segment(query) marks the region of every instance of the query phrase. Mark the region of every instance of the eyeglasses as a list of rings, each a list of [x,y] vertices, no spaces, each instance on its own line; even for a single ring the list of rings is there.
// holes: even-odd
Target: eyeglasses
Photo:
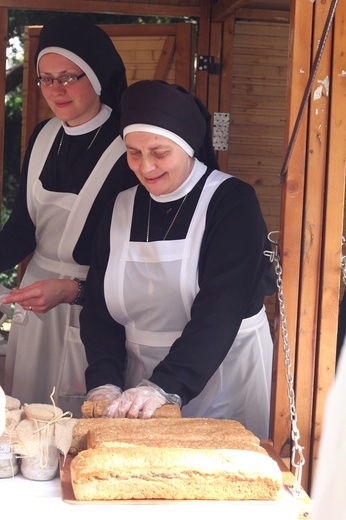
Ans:
[[[75,83],[86,75],[84,72],[77,76],[75,75],[61,76],[57,78],[47,77],[38,77],[35,81],[36,85],[40,87],[44,86],[45,87],[50,87],[53,85],[54,81],[57,81],[58,85],[64,86],[65,87],[71,85]]]

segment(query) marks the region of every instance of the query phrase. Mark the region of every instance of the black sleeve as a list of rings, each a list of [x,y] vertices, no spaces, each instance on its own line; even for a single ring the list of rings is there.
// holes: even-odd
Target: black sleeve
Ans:
[[[111,204],[106,210],[95,238],[93,247],[92,262],[85,285],[85,294],[84,305],[80,317],[80,328],[81,338],[85,348],[88,364],[85,375],[87,391],[104,384],[112,384],[124,388],[123,375],[126,361],[125,338],[125,328],[113,320],[106,306],[104,294],[104,274],[107,266],[109,254],[109,231],[113,205]]]
[[[33,144],[38,134],[44,123],[41,123],[35,130],[29,142],[28,147],[23,162],[20,179],[19,188],[16,197],[14,207],[9,218],[0,233],[0,272],[13,268],[33,252],[36,246],[35,231],[35,227],[30,217],[27,206],[27,177],[29,160]]]
[[[182,334],[173,344],[168,355],[155,369],[150,380],[168,392],[181,396],[184,405],[199,394],[222,362],[233,343],[242,320],[246,317],[259,311],[263,303],[263,293],[261,298],[255,297],[268,270],[268,258],[262,253],[267,247],[267,231],[257,198],[252,187],[234,178],[223,183],[216,191],[208,207],[205,232],[201,247],[199,263],[199,281],[200,289],[192,305],[191,318],[185,327]],[[257,308],[253,304],[254,298],[257,303]]]

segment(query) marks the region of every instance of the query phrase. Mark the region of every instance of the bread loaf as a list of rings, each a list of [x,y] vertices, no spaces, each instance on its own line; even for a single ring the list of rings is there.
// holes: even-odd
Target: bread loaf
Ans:
[[[182,500],[274,500],[279,497],[282,486],[282,474],[277,464],[259,444],[259,439],[234,420],[197,419],[168,419],[154,420],[114,419],[112,426],[102,427],[96,425],[88,430],[87,439],[87,448],[76,455],[70,465],[72,486],[76,500],[118,500],[141,499]]]
[[[112,448],[128,446],[139,446],[173,448],[216,449],[246,449],[262,453],[266,451],[259,445],[259,439],[251,432],[247,430],[239,422],[228,420],[222,420],[207,418],[198,418],[184,419],[161,419],[159,422],[155,419],[140,420],[126,419],[115,419],[106,427],[98,422],[87,431],[86,438],[86,447],[95,449],[103,447]]]
[[[94,406],[96,403],[96,409],[99,411],[104,409],[104,401],[95,403],[88,401],[82,407],[82,411],[85,415],[85,418],[79,419],[73,430],[73,434],[69,453],[74,455],[87,447],[87,441],[86,436],[89,430],[96,427],[101,427],[107,429],[118,423],[123,419],[102,418],[96,414],[94,419]],[[153,415],[153,419],[177,418],[182,416],[179,405],[166,404],[156,409]],[[128,419],[132,421],[140,422],[141,420]]]
[[[83,403],[81,408],[82,414],[84,418],[100,418],[109,402],[110,401],[97,401],[93,402],[91,401],[87,401]],[[181,411],[179,405],[167,404],[156,409],[153,415],[153,418],[158,418],[165,417],[163,418],[176,417],[181,417]]]
[[[272,500],[277,499],[281,486],[281,474],[275,462],[268,456],[261,453],[239,450],[217,450],[170,448],[149,448],[141,446],[134,448],[128,447],[112,449],[107,448],[89,449],[78,454],[71,463],[72,486],[77,500],[118,500],[141,499],[191,500]]]

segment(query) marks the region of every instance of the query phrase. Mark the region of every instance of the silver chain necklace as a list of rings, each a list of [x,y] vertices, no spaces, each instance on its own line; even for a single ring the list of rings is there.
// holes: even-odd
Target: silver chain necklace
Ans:
[[[87,151],[90,149],[98,135],[102,127],[102,124],[97,130],[90,143],[87,149]],[[59,156],[63,142],[64,138],[65,132],[63,131],[59,144],[57,154]]]
[[[166,232],[162,240],[164,241],[168,235],[173,225],[176,220],[181,209],[183,204],[187,198],[187,194],[186,194],[183,199],[178,208]],[[151,202],[152,200],[150,195],[149,198],[149,203],[148,216],[147,225],[146,242],[149,242],[150,227],[151,207]]]

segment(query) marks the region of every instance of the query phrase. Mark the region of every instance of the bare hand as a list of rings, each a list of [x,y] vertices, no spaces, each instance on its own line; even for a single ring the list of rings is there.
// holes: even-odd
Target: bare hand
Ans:
[[[72,303],[77,296],[79,289],[78,284],[75,280],[61,279],[48,279],[46,280],[38,281],[26,287],[14,290],[1,301],[5,304],[16,303],[21,305],[25,310],[29,310],[39,314],[45,313],[62,303]]]

